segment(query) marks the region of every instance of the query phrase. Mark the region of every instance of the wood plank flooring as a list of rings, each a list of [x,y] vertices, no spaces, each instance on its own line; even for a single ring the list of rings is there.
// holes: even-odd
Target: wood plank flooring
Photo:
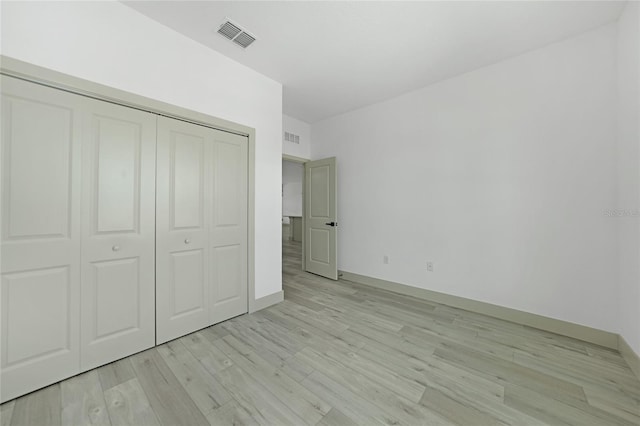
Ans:
[[[640,425],[640,384],[619,354],[613,350],[501,320],[344,281],[333,282],[301,271],[301,245],[283,238],[283,275],[285,302],[251,315],[244,315],[48,387],[0,406],[0,425],[321,425],[325,426],[352,425]]]

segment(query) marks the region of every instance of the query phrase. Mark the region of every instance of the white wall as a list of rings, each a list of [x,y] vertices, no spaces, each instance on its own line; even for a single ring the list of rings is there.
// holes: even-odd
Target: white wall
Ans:
[[[337,155],[339,187],[339,269],[499,305],[611,331],[617,331],[616,268],[616,224],[602,212],[616,204],[616,25],[605,27],[374,105],[312,124],[312,159]],[[435,272],[427,272],[425,263],[430,260],[435,264]],[[389,255],[389,265],[382,264],[383,255]]]
[[[304,165],[300,163],[296,163],[283,160],[282,169],[283,175],[282,179],[283,191],[282,189],[283,199],[282,211],[283,216],[302,216]],[[288,223],[288,219],[284,223]]]
[[[640,3],[629,1],[619,21],[618,32],[618,109],[619,113],[618,130],[618,212],[614,212],[614,219],[618,225],[618,249],[620,266],[619,285],[619,295],[620,333],[636,352],[640,355],[640,86]]]
[[[283,153],[289,155],[305,159],[310,159],[311,153],[311,133],[310,124],[284,114],[282,116],[283,127],[282,146]],[[300,143],[296,144],[284,140],[284,132],[291,132],[300,136]]]
[[[119,2],[2,2],[2,54],[51,69],[246,125],[256,129],[255,222],[256,277],[255,290],[258,298],[281,290],[281,209],[280,196],[282,141],[282,88],[280,84],[245,67],[149,19]]]

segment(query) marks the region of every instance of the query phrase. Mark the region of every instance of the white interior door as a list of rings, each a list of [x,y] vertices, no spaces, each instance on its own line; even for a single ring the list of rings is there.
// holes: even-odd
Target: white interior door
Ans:
[[[334,157],[305,163],[305,212],[305,270],[334,280],[338,280],[337,265],[337,184],[336,159]]]
[[[160,117],[158,123],[156,241],[157,343],[162,343],[240,314],[247,312],[247,138],[201,126],[172,119]]]
[[[5,401],[78,373],[80,365],[79,312],[80,278],[80,241],[81,105],[79,96],[2,76],[2,134],[1,139],[2,171],[1,300],[0,401]]]
[[[2,77],[2,114],[0,172],[1,203],[0,398],[2,402],[84,371],[153,346],[156,339],[160,343],[247,311],[247,224],[248,138],[96,100],[12,78]]]
[[[82,268],[81,333],[82,337],[81,368],[87,370],[151,347],[155,344],[155,222],[155,177],[156,115],[108,103],[84,99],[84,124],[82,189]]]
[[[210,185],[209,168],[206,159],[211,148],[209,129],[169,118],[158,117],[156,239],[157,343],[159,344],[207,326],[209,321],[209,272],[208,218],[210,210],[207,194],[211,192]]]
[[[212,167],[211,179],[212,189],[210,200],[211,205],[209,246],[210,260],[209,283],[210,293],[210,325],[244,313],[248,312],[247,289],[247,198],[248,146],[246,137],[220,131],[210,130],[213,138],[211,163]]]

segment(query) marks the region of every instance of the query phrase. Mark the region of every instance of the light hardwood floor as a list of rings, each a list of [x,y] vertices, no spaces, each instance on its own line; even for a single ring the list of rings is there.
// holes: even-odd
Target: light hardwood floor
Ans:
[[[567,425],[640,425],[640,384],[617,351],[473,313],[341,281],[335,283],[301,271],[300,243],[283,240],[283,277],[286,301],[252,315],[241,316],[29,394],[1,406],[1,425],[111,424],[116,425],[354,425],[396,424],[461,425]]]

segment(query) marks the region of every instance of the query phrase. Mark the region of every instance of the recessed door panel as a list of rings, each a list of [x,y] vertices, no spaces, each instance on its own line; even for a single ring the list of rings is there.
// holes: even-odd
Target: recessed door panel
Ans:
[[[140,327],[139,308],[140,300],[139,289],[140,285],[139,280],[139,258],[130,258],[96,262],[92,264],[94,271],[92,282],[86,284],[94,287],[89,291],[95,294],[94,303],[91,309],[95,315],[90,318],[91,323],[85,325],[92,331],[91,344],[113,337],[118,334],[138,331]]]
[[[209,271],[207,263],[209,248],[207,242],[207,218],[211,208],[207,202],[211,189],[208,158],[211,154],[211,145],[208,141],[210,129],[160,116],[158,123],[156,221],[156,284],[157,298],[156,302],[157,342],[159,344],[208,326],[209,296]]]
[[[310,240],[314,243],[310,245],[310,251],[309,256],[311,261],[315,263],[321,263],[327,265],[330,263],[330,231],[326,229],[318,229],[312,228],[310,231]]]
[[[310,211],[309,213],[311,218],[326,219],[330,217],[330,190],[329,192],[330,182],[329,165],[322,165],[310,168],[309,172],[310,180],[311,199],[309,201]]]
[[[87,136],[83,142],[83,222],[82,277],[82,369],[86,370],[115,360],[153,346],[155,339],[154,225],[155,213],[155,157],[156,117],[152,114],[124,107],[87,99],[84,102],[84,132]]]
[[[206,284],[204,280],[204,262],[202,249],[197,249],[171,254],[172,282],[173,287],[172,312],[172,319],[182,316],[204,311],[206,304],[204,299],[206,292],[205,290]]]
[[[246,197],[246,190],[243,191],[245,168],[242,161],[246,161],[242,154],[242,146],[237,144],[222,142],[216,143],[215,158],[215,188],[214,207],[216,212],[215,217],[215,226],[239,226],[240,222],[243,218],[242,209],[246,202],[243,197]]]
[[[7,356],[3,356],[3,368],[13,368],[64,352],[69,352],[71,338],[69,325],[71,320],[70,303],[71,292],[69,267],[56,267],[4,274],[2,282],[3,317],[3,350]],[[40,320],[46,317],[46,321]]]
[[[217,303],[229,301],[230,299],[237,298],[241,295],[242,281],[242,263],[243,257],[241,252],[242,248],[240,245],[231,245],[229,246],[216,247],[213,251],[212,261],[214,281],[215,296]]]
[[[0,403],[79,372],[80,362],[79,324],[80,264],[80,224],[81,104],[78,96],[3,76],[0,81],[2,92],[2,132],[1,137],[2,181],[1,301],[0,362]]]
[[[172,229],[185,228],[202,228],[203,223],[204,183],[204,137],[172,131],[170,135],[171,141],[171,185],[170,204],[172,208]]]
[[[15,97],[6,97],[3,106],[8,120],[4,135],[6,136],[3,159],[5,186],[3,201],[7,214],[3,235],[5,239],[44,238],[63,238],[69,236],[70,224],[70,184],[72,157],[72,123],[73,111],[68,107],[31,99],[23,99]]]
[[[96,115],[93,118],[93,129],[95,133],[96,177],[95,206],[96,218],[96,233],[119,232],[136,232],[138,228],[140,195],[139,190],[140,172],[141,124],[124,120]]]

